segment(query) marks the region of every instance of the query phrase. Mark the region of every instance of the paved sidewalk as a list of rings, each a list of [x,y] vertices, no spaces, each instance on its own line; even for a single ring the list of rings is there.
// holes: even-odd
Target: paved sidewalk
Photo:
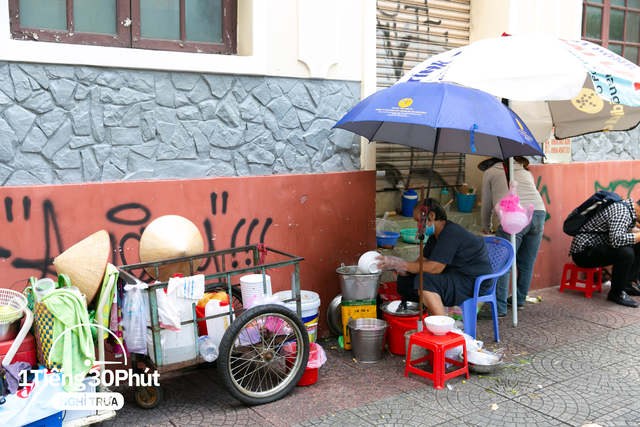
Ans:
[[[255,407],[246,407],[228,395],[221,386],[215,368],[184,371],[170,378],[161,378],[164,395],[164,402],[157,409],[145,410],[136,407],[131,388],[121,388],[126,403],[115,419],[102,424],[106,426],[361,426],[381,425],[400,426],[580,426],[590,423],[606,426],[640,426],[640,366],[637,356],[640,352],[640,310],[616,305],[606,300],[607,287],[589,299],[575,290],[562,293],[556,287],[530,292],[531,296],[542,296],[542,302],[529,305],[519,312],[519,324],[514,329],[510,310],[507,317],[500,320],[500,343],[493,343],[492,321],[479,320],[478,340],[485,340],[485,348],[493,349],[504,348],[507,361],[504,370],[485,376],[474,374],[467,381],[461,376],[448,381],[444,390],[434,390],[431,381],[412,374],[404,378],[404,357],[386,353],[378,364],[354,363],[351,353],[340,349],[335,338],[321,343],[327,351],[328,361],[320,370],[318,383],[308,387],[296,387],[290,395],[274,403]]]

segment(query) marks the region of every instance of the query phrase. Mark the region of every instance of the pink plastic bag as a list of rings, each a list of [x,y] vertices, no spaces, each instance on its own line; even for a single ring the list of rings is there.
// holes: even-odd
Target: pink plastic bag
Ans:
[[[520,204],[516,189],[517,187],[517,182],[512,182],[509,191],[494,207],[496,213],[505,232],[511,234],[516,234],[520,232],[530,223],[534,209],[532,204]]]
[[[312,369],[316,369],[321,367],[327,360],[325,351],[324,351],[323,347],[318,344],[311,342],[307,366],[307,368]],[[281,350],[282,355],[289,358],[291,360],[295,359],[296,345],[295,341],[290,343],[285,343]]]

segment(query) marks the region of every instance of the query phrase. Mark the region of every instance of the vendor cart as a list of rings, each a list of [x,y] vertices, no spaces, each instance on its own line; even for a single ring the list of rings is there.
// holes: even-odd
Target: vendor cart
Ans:
[[[224,333],[219,348],[217,367],[222,383],[231,395],[243,403],[250,405],[258,405],[275,401],[289,393],[298,382],[306,369],[309,353],[309,338],[306,327],[301,318],[301,302],[299,262],[305,259],[271,248],[267,250],[284,258],[283,261],[261,264],[259,248],[266,250],[264,245],[253,244],[245,246],[150,262],[119,266],[121,278],[132,285],[136,283],[135,275],[151,268],[155,269],[155,277],[159,277],[159,267],[172,264],[189,262],[191,277],[198,269],[195,261],[209,258],[217,264],[221,260],[221,268],[217,274],[205,274],[205,293],[222,288],[227,291],[230,299],[229,312],[205,317],[197,317],[195,303],[191,305],[191,320],[181,321],[181,334],[193,334],[193,336],[181,336],[177,340],[193,343],[192,355],[185,360],[171,360],[169,349],[162,346],[163,333],[171,333],[160,328],[156,291],[167,289],[168,282],[150,284],[147,289],[151,324],[147,336],[147,355],[132,354],[132,365],[134,372],[141,373],[143,369],[138,368],[138,361],[160,374],[204,363],[198,348],[199,332],[197,322],[224,316],[233,319]],[[283,306],[270,304],[244,309],[241,303],[241,293],[237,284],[232,284],[233,276],[261,273],[263,278],[263,291],[267,291],[266,272],[270,269],[280,269],[293,266],[291,277],[292,298],[284,302],[296,301],[297,314]],[[141,407],[150,409],[160,404],[163,394],[160,386],[136,386],[135,399]],[[245,253],[252,251],[253,265],[246,268],[227,270],[227,261],[236,254]],[[286,345],[292,343],[301,343],[304,345]]]

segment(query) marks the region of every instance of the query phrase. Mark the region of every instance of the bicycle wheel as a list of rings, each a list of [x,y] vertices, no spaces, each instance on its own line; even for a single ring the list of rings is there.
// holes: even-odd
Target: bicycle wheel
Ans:
[[[309,353],[309,339],[306,328],[301,319],[293,312],[285,307],[277,305],[264,305],[249,309],[234,320],[225,333],[220,344],[220,353],[217,363],[218,370],[222,383],[233,397],[248,405],[257,405],[272,402],[281,398],[288,394],[298,382],[306,369]],[[285,345],[296,342],[296,346],[288,345],[286,348],[291,350],[285,357]]]
[[[234,285],[232,288],[232,300],[231,298],[233,309],[234,311],[239,310],[243,308],[242,294],[240,288]],[[228,288],[226,286],[217,287],[212,289],[211,291],[221,291],[228,292]]]

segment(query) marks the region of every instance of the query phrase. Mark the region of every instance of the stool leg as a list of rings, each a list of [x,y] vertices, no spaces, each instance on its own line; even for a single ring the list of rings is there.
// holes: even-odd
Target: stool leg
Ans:
[[[567,272],[569,268],[569,264],[565,264],[564,269],[563,267],[563,272],[561,280],[559,292],[563,294],[564,288],[566,285],[566,278]]]
[[[596,289],[597,290],[601,293],[602,293],[602,279],[603,271],[602,267],[599,267],[598,270],[598,283]]]
[[[588,299],[592,297],[593,287],[593,281],[594,275],[596,272],[596,270],[588,269],[586,275],[587,275],[586,279],[585,288],[585,295]]]
[[[444,376],[446,367],[444,359],[444,352],[441,346],[437,346],[437,358],[434,362],[434,367],[433,365],[434,373],[434,388],[439,390],[444,388]]]

